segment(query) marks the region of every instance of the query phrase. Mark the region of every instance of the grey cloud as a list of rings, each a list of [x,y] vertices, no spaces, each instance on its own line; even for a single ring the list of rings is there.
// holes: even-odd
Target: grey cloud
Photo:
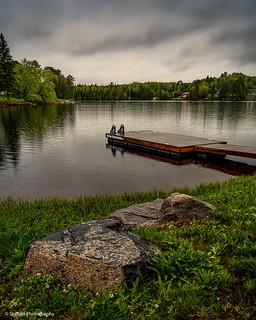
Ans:
[[[112,52],[126,50],[130,50],[138,48],[150,48],[160,44],[166,41],[172,41],[178,37],[180,37],[184,31],[180,30],[180,31],[174,29],[168,26],[157,25],[146,29],[139,30],[135,28],[131,28],[130,32],[123,32],[119,30],[113,35],[109,35],[107,34],[102,38],[98,40],[94,39],[88,42],[89,41],[84,40],[84,43],[80,43],[74,47],[70,48],[71,52],[77,55],[90,54],[94,54],[100,52]]]
[[[147,66],[152,66],[152,76],[169,72],[177,72],[183,69],[183,73],[195,72],[197,63],[203,64],[211,70],[214,66],[220,60],[232,63],[236,66],[249,64],[256,65],[255,59],[256,1],[252,0],[237,1],[232,0],[105,0],[0,0],[0,32],[4,33],[11,48],[11,54],[19,59],[35,54],[34,59],[48,61],[48,65],[55,64],[53,58],[61,54],[65,59],[65,68],[70,68],[69,74],[78,69],[77,64],[89,60],[92,65],[93,73],[97,71],[96,66],[100,65],[99,55],[121,60],[125,55],[127,63],[132,63],[128,55],[142,59],[141,55],[147,56]],[[62,69],[62,61],[58,61],[58,68]],[[122,71],[116,70],[116,74]]]
[[[156,2],[150,1],[150,5],[147,11],[151,19],[146,20],[146,27],[144,24],[144,13],[139,10],[136,13],[131,6],[128,7],[127,16],[130,14],[131,25],[129,34],[123,29],[123,22],[119,16],[111,16],[114,20],[113,29],[116,28],[115,32],[110,34],[106,33],[103,38],[96,38],[94,42],[88,41],[88,46],[84,45],[79,48],[74,50],[74,54],[93,54],[102,50],[111,51],[141,47],[149,47],[157,45],[164,41],[172,41],[179,38],[181,42],[183,37],[196,32],[210,32],[214,29],[218,30],[220,24],[225,26],[227,20],[236,23],[240,20],[244,19],[250,10],[242,5],[232,3],[231,5],[230,1],[207,1],[203,0],[193,1],[164,1]],[[104,23],[108,21],[99,21],[101,25],[104,34]],[[253,8],[256,6],[251,2]],[[140,19],[142,20],[140,28]],[[155,21],[161,21],[156,24]],[[154,19],[154,11],[155,13],[155,20]],[[239,39],[239,34],[236,38]]]
[[[256,61],[255,56],[256,58],[256,44],[254,40],[256,36],[256,21],[249,22],[245,21],[244,24],[227,26],[221,29],[215,37],[213,37],[213,42],[215,45],[228,47],[230,57],[236,60],[241,64],[248,63],[255,63]]]
[[[244,25],[238,25],[224,26],[219,32],[214,39],[216,43],[219,42],[233,42],[238,40],[238,39],[244,44],[250,45],[254,45],[255,41],[252,40],[255,39],[256,33],[256,19],[255,22],[249,23],[245,22]]]

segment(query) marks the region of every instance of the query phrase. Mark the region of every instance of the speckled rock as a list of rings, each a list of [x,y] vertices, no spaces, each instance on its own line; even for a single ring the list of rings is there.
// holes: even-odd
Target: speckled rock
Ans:
[[[154,226],[159,227],[163,226],[166,222],[171,221],[179,221],[190,220],[196,218],[204,218],[208,216],[210,210],[216,209],[210,204],[188,195],[179,193],[173,193],[165,199],[157,199],[151,202],[139,204],[132,205],[126,208],[118,209],[108,217],[112,218],[116,218],[120,220],[123,226],[130,226],[134,227],[141,226]]]
[[[164,199],[156,199],[155,201],[132,205],[128,207],[119,209],[117,210],[108,217],[111,218],[115,218],[119,219],[124,226],[130,226],[134,227],[137,226],[150,225],[154,225],[158,222],[160,213],[161,207],[164,201]]]
[[[102,291],[108,289],[117,289],[123,280],[133,280],[151,256],[155,254],[155,249],[144,243],[139,236],[129,232],[120,230],[121,222],[116,219],[105,219],[107,220],[92,221],[74,225],[46,237],[31,244],[26,259],[24,266],[24,272],[29,275],[44,274],[51,274],[65,283],[79,285],[90,289],[95,292]]]
[[[74,225],[46,237],[31,244],[26,259],[24,267],[24,272],[31,275],[42,274],[51,274],[65,283],[70,284],[74,284],[88,288],[95,292],[102,291],[108,289],[117,289],[123,280],[129,281],[135,279],[137,275],[156,252],[155,248],[143,242],[139,236],[122,229],[125,226],[148,226],[152,225],[160,227],[169,221],[182,221],[195,218],[203,218],[208,216],[210,210],[216,209],[215,207],[207,203],[190,196],[178,193],[174,193],[165,199],[157,199],[151,202],[135,205],[115,211],[108,219],[104,220],[84,222],[80,224]]]
[[[190,220],[196,218],[205,218],[209,215],[209,211],[216,209],[214,206],[208,203],[188,195],[179,193],[174,193],[167,197],[162,204],[159,216],[159,218],[162,222],[175,221],[179,221]]]

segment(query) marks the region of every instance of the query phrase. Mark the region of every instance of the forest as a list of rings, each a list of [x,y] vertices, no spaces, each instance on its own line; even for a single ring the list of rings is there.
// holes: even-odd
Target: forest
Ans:
[[[21,60],[21,62],[15,61],[12,58],[8,44],[2,32],[0,35],[0,97],[8,99],[12,98],[16,98],[27,102],[44,103],[42,104],[49,103],[56,101],[58,99],[74,99],[75,85],[74,83],[75,79],[72,75],[64,76],[60,70],[49,66],[42,68],[39,63],[35,60],[30,61],[26,59]]]
[[[185,83],[181,81],[175,82],[148,82],[144,83],[134,82],[130,84],[125,84],[119,85],[111,82],[110,84],[105,86],[91,85],[77,85],[75,89],[75,99],[80,100],[162,100],[182,99],[195,100],[244,100],[248,99],[252,100],[256,100],[256,76],[252,77],[239,73],[235,73],[229,74],[225,72],[219,76],[221,77],[207,77],[200,80],[196,80],[191,83]]]
[[[236,72],[229,74],[225,72],[218,77],[208,77],[196,80],[190,83],[186,83],[181,80],[174,82],[144,82],[146,83],[135,82],[128,84],[116,84],[111,81],[109,85],[86,84],[75,84],[75,79],[72,75],[64,76],[61,71],[51,66],[41,67],[39,63],[35,60],[30,61],[25,58],[19,62],[12,59],[9,46],[2,32],[0,35],[0,98],[5,99],[16,98],[27,102],[44,103],[48,103],[53,102],[59,99],[78,100],[177,100],[185,99],[188,100],[256,100],[256,76],[249,76],[242,73]]]

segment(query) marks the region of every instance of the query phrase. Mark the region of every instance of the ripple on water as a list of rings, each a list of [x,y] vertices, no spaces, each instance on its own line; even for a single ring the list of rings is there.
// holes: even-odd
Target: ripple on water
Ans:
[[[113,103],[101,102],[93,103],[88,102],[71,106],[49,106],[30,108],[14,108],[11,118],[7,112],[5,118],[13,128],[8,128],[0,125],[0,197],[7,195],[31,199],[43,196],[64,196],[69,198],[84,194],[115,193],[138,191],[145,191],[155,187],[169,190],[175,187],[187,185],[195,185],[201,182],[223,180],[230,177],[230,175],[194,164],[178,165],[123,151],[112,152],[106,146],[105,133],[109,131],[113,123],[119,128],[120,124],[124,123],[126,130],[154,130],[226,140],[230,143],[256,146],[256,133],[255,129],[256,117],[256,104],[250,105],[247,115],[244,103],[237,104],[236,108],[232,105],[211,102],[202,104],[194,102],[179,103],[173,102],[121,102]]]

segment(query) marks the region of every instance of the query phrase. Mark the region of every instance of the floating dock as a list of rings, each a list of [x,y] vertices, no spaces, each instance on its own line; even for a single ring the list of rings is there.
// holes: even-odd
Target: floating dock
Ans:
[[[205,138],[196,137],[169,133],[146,130],[124,132],[124,127],[116,133],[112,126],[111,132],[106,134],[106,138],[108,139],[108,143],[114,145],[131,148],[135,150],[139,150],[144,152],[157,154],[181,159],[194,156],[201,157],[220,157],[225,158],[226,155],[251,158],[256,158],[256,147],[250,147],[227,144],[227,141],[213,140]]]

